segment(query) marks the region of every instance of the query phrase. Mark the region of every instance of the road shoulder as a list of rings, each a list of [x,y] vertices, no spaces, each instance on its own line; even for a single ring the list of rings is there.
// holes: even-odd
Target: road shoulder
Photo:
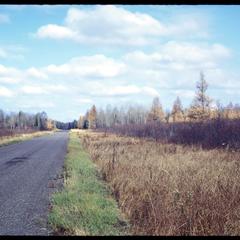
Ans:
[[[93,163],[88,155],[83,149],[81,145],[80,140],[76,132],[70,132],[70,136],[68,148],[68,152],[65,159],[64,170],[64,186],[62,190],[57,192],[52,195],[52,199],[51,210],[49,216],[49,224],[53,229],[55,235],[123,235],[126,230],[126,224],[122,218],[116,202],[112,196],[106,184],[101,179],[95,165]]]
[[[12,144],[18,143],[27,140],[29,140],[35,137],[45,136],[46,135],[52,134],[55,132],[53,131],[39,131],[32,133],[20,134],[13,136],[1,137],[0,140],[0,147],[5,146]]]

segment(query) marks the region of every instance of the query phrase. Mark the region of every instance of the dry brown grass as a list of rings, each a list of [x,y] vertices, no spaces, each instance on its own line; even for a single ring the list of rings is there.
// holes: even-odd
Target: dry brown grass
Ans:
[[[98,165],[102,172],[103,176],[109,183],[112,189],[121,209],[129,219],[132,226],[131,231],[134,234],[161,235],[240,235],[240,157],[239,153],[220,150],[212,150],[208,151],[191,147],[187,147],[171,144],[162,144],[152,141],[127,137],[121,137],[110,134],[96,133],[84,131],[78,133],[83,145],[89,152],[94,162]]]
[[[39,137],[47,134],[51,134],[54,132],[52,131],[37,131],[35,132],[25,133],[15,134],[11,136],[1,136],[0,139],[0,147],[3,146],[10,144],[16,143],[33,138],[34,137]]]

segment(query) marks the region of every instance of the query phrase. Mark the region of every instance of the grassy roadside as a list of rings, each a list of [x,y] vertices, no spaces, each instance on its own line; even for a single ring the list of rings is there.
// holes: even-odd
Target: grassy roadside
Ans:
[[[51,134],[55,131],[38,131],[38,132],[22,134],[20,134],[13,136],[0,137],[0,147],[11,144],[17,143],[23,141],[28,140],[35,137],[38,137],[49,134]]]
[[[131,223],[131,227],[130,231],[132,235],[182,236],[240,236],[240,157],[239,152],[233,152],[222,149],[205,150],[195,146],[184,146],[176,144],[164,144],[147,139],[143,139],[96,132],[87,131],[84,133],[80,134],[83,147],[88,152],[90,157],[99,168],[112,189],[120,207]]]
[[[61,192],[57,192],[52,195],[52,209],[49,215],[49,222],[54,231],[57,232],[64,231],[65,234],[76,235],[120,235],[124,234],[124,225],[126,226],[125,222],[121,219],[119,210],[118,210],[116,201],[112,198],[108,189],[104,183],[100,178],[98,173],[96,167],[91,160],[80,144],[80,140],[76,132],[70,132],[70,136],[68,148],[68,152],[65,159],[64,186],[63,190]]]

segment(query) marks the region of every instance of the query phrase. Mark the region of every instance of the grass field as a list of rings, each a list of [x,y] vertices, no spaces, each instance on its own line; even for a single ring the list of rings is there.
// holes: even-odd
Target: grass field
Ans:
[[[121,210],[130,221],[131,228],[130,230],[131,234],[152,235],[240,235],[240,156],[239,152],[232,152],[225,150],[204,150],[200,148],[187,146],[186,147],[174,144],[161,144],[155,141],[126,137],[122,137],[111,134],[97,133],[87,131],[77,133],[81,139],[83,146],[100,169],[104,178],[110,185]]]
[[[52,131],[36,131],[38,132],[31,133],[21,134],[17,134],[14,136],[8,136],[0,137],[0,147],[3,146],[20,142],[26,140],[28,140],[34,137],[37,137],[42,136],[47,134],[51,134],[54,132]]]
[[[120,213],[116,203],[105,183],[101,179],[101,174],[100,174],[88,155],[83,149],[81,145],[80,140],[76,132],[72,131],[71,130],[69,138],[68,152],[65,159],[64,184],[63,190],[55,193],[52,198],[52,209],[49,215],[49,222],[51,226],[57,234],[84,235],[119,235],[124,234],[127,226]]]

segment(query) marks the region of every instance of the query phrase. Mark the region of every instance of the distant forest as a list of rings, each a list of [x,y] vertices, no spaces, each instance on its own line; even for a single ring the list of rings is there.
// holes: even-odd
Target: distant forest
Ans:
[[[20,111],[17,113],[12,112],[10,113],[6,113],[2,110],[0,108],[0,136],[4,136],[13,135],[19,133],[28,133],[36,131],[43,131],[56,129],[56,128],[65,130],[73,128],[77,128],[77,121],[75,120],[72,122],[65,123],[48,118],[47,114],[46,112],[42,112],[34,114],[31,114]]]

